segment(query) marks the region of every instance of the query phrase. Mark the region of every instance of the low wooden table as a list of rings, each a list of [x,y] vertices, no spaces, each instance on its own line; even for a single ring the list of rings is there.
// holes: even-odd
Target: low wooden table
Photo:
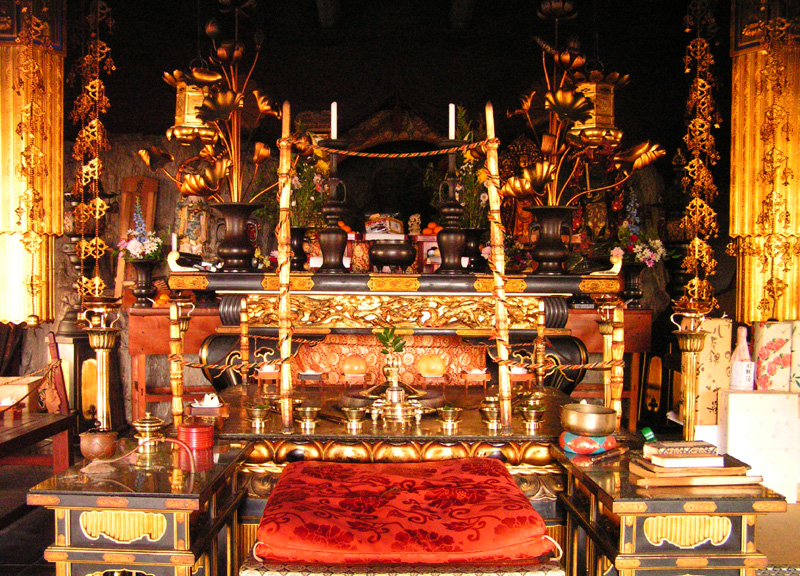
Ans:
[[[236,479],[237,465],[250,451],[248,442],[216,441],[212,453],[197,457],[198,471],[191,475],[187,454],[171,444],[159,444],[153,454],[138,454],[103,466],[111,467],[105,472],[90,474],[81,471],[85,461],[33,487],[28,494],[28,504],[45,506],[55,510],[55,541],[44,553],[45,560],[56,563],[56,573],[80,576],[131,571],[159,576],[231,575],[236,563],[236,550],[233,544],[238,508],[245,496]],[[132,449],[136,442],[125,440],[120,443],[118,455]]]
[[[19,417],[13,418],[10,411],[0,416],[0,465],[30,465],[33,459],[28,456],[15,456],[14,453],[34,445],[43,440],[53,437],[51,457],[35,457],[35,464],[52,464],[54,474],[67,469],[73,462],[71,450],[72,433],[76,425],[76,414],[21,413]],[[0,511],[0,528],[9,525],[28,511],[23,493],[9,499]]]
[[[550,453],[567,471],[566,489],[557,496],[567,515],[565,557],[570,576],[581,574],[596,576],[607,573],[612,567],[625,576],[644,574],[664,576],[683,576],[687,574],[701,574],[705,576],[739,576],[767,566],[767,557],[756,550],[755,539],[756,515],[786,511],[785,498],[762,485],[650,488],[636,487],[628,480],[628,455],[617,461],[611,460],[585,466],[579,465],[580,460],[587,458],[568,455],[555,444]],[[585,555],[578,545],[585,535]]]

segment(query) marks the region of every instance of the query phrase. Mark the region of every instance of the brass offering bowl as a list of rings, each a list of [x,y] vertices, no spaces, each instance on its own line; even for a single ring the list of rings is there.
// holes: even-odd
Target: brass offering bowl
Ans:
[[[365,417],[366,413],[366,409],[362,407],[342,407],[341,409],[347,420],[348,425],[353,425],[361,423]]]
[[[484,422],[491,426],[498,425],[500,418],[500,410],[499,405],[485,405],[480,408],[480,412],[482,413]]]
[[[253,404],[245,406],[247,414],[250,419],[254,421],[266,419],[270,409],[269,405],[261,404]]]
[[[449,425],[453,425],[457,424],[461,416],[462,409],[457,407],[451,407],[447,406],[438,408],[438,412],[439,416],[444,424]]]
[[[294,409],[295,413],[302,423],[307,425],[316,422],[316,417],[320,409],[319,407],[298,406]]]
[[[524,421],[529,424],[540,422],[544,418],[545,410],[543,406],[536,404],[527,404],[520,407],[520,412]]]
[[[616,428],[616,411],[598,404],[568,404],[561,407],[561,422],[564,430],[578,435],[589,436],[605,436],[613,433]]]

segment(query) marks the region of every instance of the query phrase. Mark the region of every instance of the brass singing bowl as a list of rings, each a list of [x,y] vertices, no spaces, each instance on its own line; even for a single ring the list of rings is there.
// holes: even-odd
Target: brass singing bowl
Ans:
[[[593,404],[568,404],[561,407],[561,422],[565,431],[584,436],[605,436],[613,433],[616,428],[616,410]]]

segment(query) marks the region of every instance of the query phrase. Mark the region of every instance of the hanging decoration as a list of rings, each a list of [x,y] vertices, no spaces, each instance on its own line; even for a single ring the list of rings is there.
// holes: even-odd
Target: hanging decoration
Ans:
[[[728,254],[738,257],[739,283],[737,301],[743,292],[758,295],[756,309],[752,312],[744,303],[738,306],[737,317],[745,322],[759,319],[748,317],[761,315],[761,319],[777,319],[797,317],[789,310],[791,303],[782,302],[789,286],[788,280],[798,271],[792,269],[800,252],[800,239],[797,222],[792,222],[792,217],[797,215],[796,189],[792,189],[797,145],[790,140],[793,130],[792,122],[797,120],[797,86],[793,84],[798,58],[796,43],[800,22],[794,5],[795,14],[791,15],[792,2],[762,0],[758,21],[750,32],[760,40],[759,51],[753,55],[758,66],[754,89],[755,102],[747,102],[748,110],[758,110],[761,115],[758,136],[760,140],[760,152],[752,194],[761,204],[748,214],[748,206],[738,206],[736,185],[732,195],[732,235],[735,239],[728,247]],[[734,71],[750,62],[742,60],[749,56],[737,56]],[[741,188],[751,183],[743,177]],[[738,86],[743,93],[749,88]],[[734,156],[738,148],[734,142]],[[734,99],[734,111],[738,105]]]
[[[78,291],[83,304],[86,298],[95,298],[101,296],[107,287],[100,275],[100,260],[110,249],[101,236],[101,223],[110,206],[101,195],[100,181],[103,169],[101,154],[109,148],[106,132],[101,118],[108,110],[110,105],[101,76],[116,70],[109,47],[101,38],[101,31],[110,31],[113,24],[108,6],[103,0],[98,0],[92,4],[86,19],[86,30],[85,53],[70,76],[72,81],[81,83],[82,89],[75,101],[69,119],[81,126],[73,148],[73,158],[79,163],[71,193],[77,203],[74,209],[74,220],[81,232],[81,238],[77,245],[77,252],[81,261]]]
[[[4,103],[0,112],[0,126],[3,130],[0,147],[0,164],[14,167],[0,175],[0,249],[7,271],[0,286],[2,320],[15,322],[26,321],[30,326],[53,319],[54,313],[54,276],[52,264],[54,248],[54,237],[62,233],[61,188],[63,158],[61,83],[63,66],[62,49],[62,13],[60,4],[43,0],[22,0],[0,8],[0,100]]]
[[[691,199],[680,223],[690,239],[681,267],[691,277],[684,287],[684,294],[675,305],[683,308],[693,302],[704,302],[712,309],[717,305],[709,278],[715,273],[717,264],[709,241],[719,235],[716,213],[711,206],[719,193],[710,169],[720,160],[712,130],[719,128],[720,118],[713,94],[716,84],[714,73],[714,58],[710,48],[718,31],[713,12],[717,4],[716,0],[691,0],[685,20],[685,32],[695,34],[687,46],[684,61],[685,73],[693,75],[686,107],[689,118],[687,133],[684,137],[688,153],[682,180],[683,189]]]

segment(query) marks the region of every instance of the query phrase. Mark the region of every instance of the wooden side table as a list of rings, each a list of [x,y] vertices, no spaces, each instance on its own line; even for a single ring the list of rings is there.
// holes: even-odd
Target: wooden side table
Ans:
[[[148,387],[146,364],[148,355],[169,355],[169,308],[157,308],[132,308],[128,311],[129,331],[128,346],[131,359],[132,389],[131,407],[132,422],[145,416],[147,402],[170,402],[172,398],[167,375],[165,383],[151,383]],[[184,337],[184,353],[189,354],[197,354],[203,341],[221,325],[218,309],[197,308],[192,311],[188,329]],[[201,399],[205,393],[214,392],[214,388],[210,385],[201,387],[184,387],[184,396],[186,400]]]
[[[579,465],[586,457],[569,456],[557,446],[551,446],[550,453],[565,469],[568,475],[565,490],[557,495],[567,514],[565,556],[569,575],[586,574],[596,576],[607,573],[612,567],[627,576],[654,574],[662,576],[683,576],[687,574],[730,576],[754,573],[755,569],[767,567],[767,557],[756,550],[755,541],[756,515],[786,511],[786,498],[761,485],[648,488],[634,486],[628,479],[628,454],[620,461],[611,460],[585,466]],[[586,534],[584,555],[578,550],[582,532]]]
[[[33,487],[27,495],[28,505],[41,505],[55,510],[55,541],[44,553],[45,559],[56,564],[56,573],[79,576],[130,571],[163,576],[188,576],[199,573],[210,576],[231,575],[237,566],[234,539],[238,508],[247,493],[238,485],[235,472],[238,464],[249,452],[249,443],[219,440],[209,454],[197,455],[198,472],[191,474],[186,453],[170,444],[159,444],[155,452],[124,459],[106,465],[113,469],[108,473],[94,475],[81,472],[85,461]],[[118,453],[126,452],[136,445],[132,440],[121,441]]]

